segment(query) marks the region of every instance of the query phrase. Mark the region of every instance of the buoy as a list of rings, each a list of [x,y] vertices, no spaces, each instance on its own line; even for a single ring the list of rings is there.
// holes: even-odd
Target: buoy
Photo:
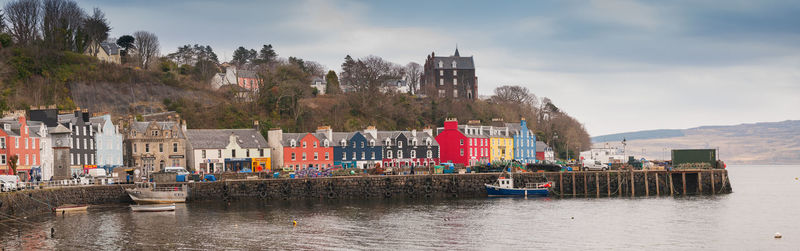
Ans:
[[[571,217],[571,219],[574,219],[574,217]]]
[[[293,226],[297,226],[297,221],[295,220],[292,221],[293,225]]]
[[[778,232],[776,232],[774,238],[778,239],[783,237],[782,236],[779,232]]]

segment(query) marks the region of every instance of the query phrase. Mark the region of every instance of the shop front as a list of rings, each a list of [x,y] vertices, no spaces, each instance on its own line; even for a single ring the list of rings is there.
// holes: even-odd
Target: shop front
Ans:
[[[223,171],[223,167],[221,161],[220,163],[220,159],[204,159],[199,165],[199,169],[198,171],[202,173],[212,173],[219,172]]]
[[[252,171],[251,164],[252,166],[252,162],[251,158],[226,158],[224,161],[225,165],[224,170],[226,172],[233,172]]]
[[[253,173],[254,172],[269,172],[271,171],[270,162],[270,158],[252,158],[252,162],[251,164]]]

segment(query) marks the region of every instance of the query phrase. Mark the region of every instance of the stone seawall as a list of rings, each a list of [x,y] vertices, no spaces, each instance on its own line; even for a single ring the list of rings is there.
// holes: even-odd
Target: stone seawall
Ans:
[[[304,179],[247,179],[189,183],[189,202],[206,200],[227,201],[242,199],[283,200],[308,199],[377,199],[400,198],[485,197],[484,183],[493,183],[498,177],[500,173],[487,173],[485,174],[449,174],[427,175],[385,176],[356,176]],[[574,197],[610,197],[704,195],[732,193],[730,181],[727,177],[727,170],[649,171],[558,172],[512,174],[518,186],[526,183],[553,182],[552,196],[565,198]],[[85,204],[128,203],[132,202],[123,189],[132,185],[100,185],[94,186],[28,190],[8,193],[0,193],[0,215],[24,216],[47,212],[54,206],[62,204]],[[178,184],[158,184],[162,186],[173,186]]]

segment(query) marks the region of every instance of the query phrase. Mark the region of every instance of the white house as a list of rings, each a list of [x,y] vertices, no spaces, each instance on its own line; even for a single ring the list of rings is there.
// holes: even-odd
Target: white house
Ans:
[[[312,80],[311,87],[316,89],[317,90],[319,95],[325,95],[326,93],[326,82],[324,79],[317,77]]]
[[[187,137],[188,145],[187,152],[189,165],[192,169],[202,173],[236,172],[249,169],[254,172],[265,171],[271,171],[271,156],[269,147],[266,140],[257,129],[190,129],[185,132]]]
[[[237,71],[236,67],[231,65],[226,68],[225,72],[221,73],[214,74],[211,80],[211,87],[216,90],[225,85],[237,85]]]
[[[27,121],[31,133],[34,133],[39,136],[40,150],[40,160],[41,180],[50,180],[54,173],[53,165],[54,153],[52,147],[52,137],[48,134],[49,129],[43,122],[39,121]]]
[[[122,151],[123,137],[119,130],[119,128],[112,123],[110,115],[107,114],[102,116],[90,118],[91,125],[94,132],[95,144],[97,153],[96,158],[96,163],[98,167],[106,169],[110,171],[114,168],[123,166],[123,149]]]

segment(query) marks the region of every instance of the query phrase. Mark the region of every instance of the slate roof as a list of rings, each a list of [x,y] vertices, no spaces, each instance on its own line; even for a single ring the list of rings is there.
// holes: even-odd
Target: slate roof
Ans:
[[[71,132],[68,128],[63,125],[59,123],[56,127],[52,127],[48,128],[50,134],[63,133],[71,133]]]
[[[185,136],[180,128],[175,121],[134,121],[131,126],[131,129],[137,131],[138,133],[145,134],[150,123],[156,123],[159,129],[164,130],[169,130],[172,126],[177,126],[178,130],[176,130],[178,134],[177,134],[179,138],[184,138]]]
[[[520,124],[521,123],[505,123],[505,126],[509,128],[509,130],[512,135],[519,134],[522,128]]]
[[[281,144],[285,147],[291,146],[290,145],[290,143],[293,139],[299,145],[300,140],[308,134],[309,133],[283,133],[282,136],[282,140]]]
[[[384,145],[385,139],[388,137],[395,139],[401,135],[403,135],[410,141],[414,138],[412,135],[412,131],[378,131],[377,135],[378,135],[379,140],[376,140],[376,146],[380,146]],[[427,137],[431,139],[431,146],[438,146],[438,142],[436,141],[434,136],[423,131],[417,131],[416,134],[417,142],[416,146],[425,146],[425,138]]]
[[[467,57],[454,56],[448,57],[441,57],[435,56],[437,57],[433,57],[434,69],[438,70],[440,69],[475,69],[474,65],[473,56]],[[454,68],[452,66],[452,61],[456,61],[456,67]],[[439,61],[442,61],[444,67],[439,67]]]
[[[231,134],[238,136],[237,144],[243,148],[268,148],[268,144],[265,138],[256,129],[188,129],[185,133],[188,140],[194,149],[223,149],[228,145]]]
[[[119,46],[114,43],[101,42],[100,45],[106,52],[106,53],[110,55],[114,55],[119,54],[120,48]]]
[[[255,71],[247,70],[239,70],[238,73],[238,77],[241,78],[257,78],[256,72]]]
[[[541,152],[550,147],[547,144],[542,141],[536,141],[536,150],[537,152]]]
[[[464,129],[466,129],[467,125],[458,125],[458,130],[463,134],[468,137],[473,138],[489,138],[489,136],[485,134],[478,134],[468,133],[468,131]],[[474,129],[478,129],[475,131],[479,131],[481,130],[479,126],[469,126],[472,127],[478,127]],[[469,130],[470,133],[473,130]]]

